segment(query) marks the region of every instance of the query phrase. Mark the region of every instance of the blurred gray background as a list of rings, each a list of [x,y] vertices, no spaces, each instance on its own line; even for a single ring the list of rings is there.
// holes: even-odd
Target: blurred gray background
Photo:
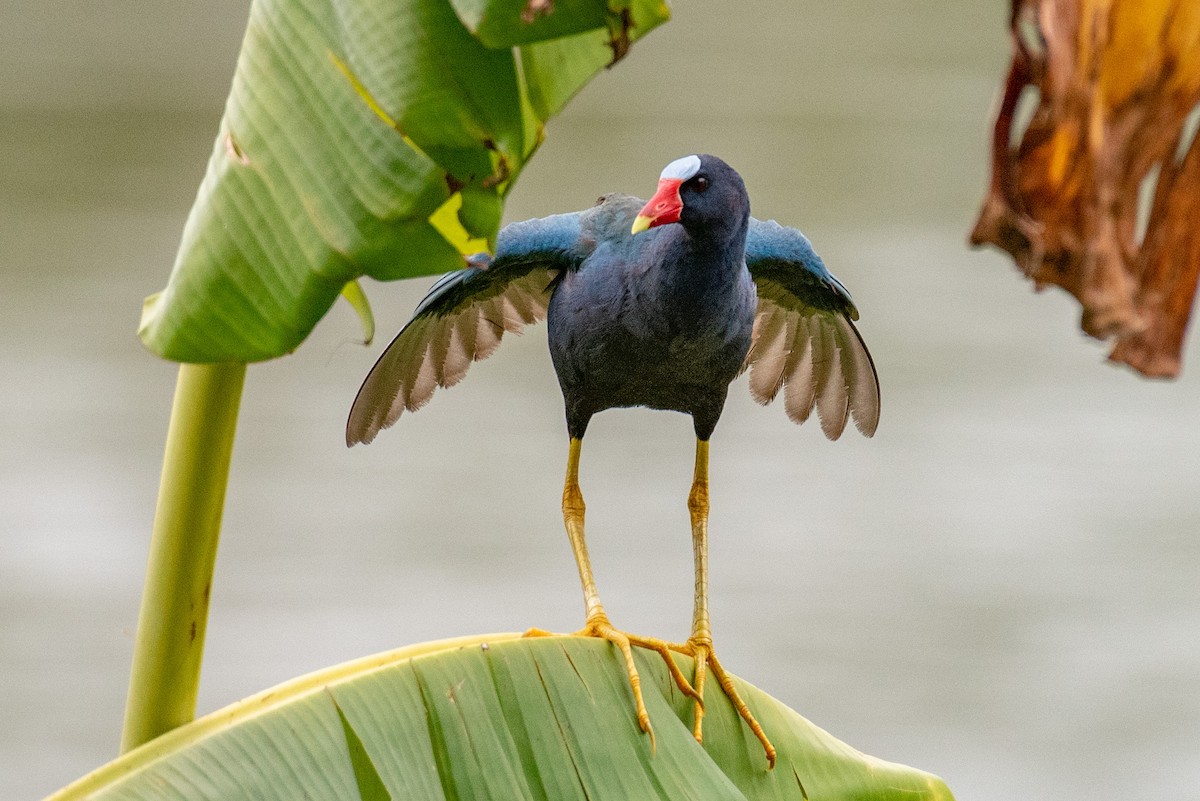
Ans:
[[[940,773],[961,800],[1147,798],[1200,799],[1200,525],[1197,343],[1182,381],[1151,384],[1103,363],[1104,348],[1077,333],[1075,304],[1059,292],[1034,295],[1005,258],[963,245],[985,185],[990,116],[1007,57],[1007,1],[730,3],[677,2],[675,18],[572,102],[510,197],[507,220],[585,207],[606,190],[650,194],[666,161],[697,150],[721,154],[745,175],[756,214],[802,227],[858,300],[884,388],[884,414],[877,437],[826,443],[815,424],[796,429],[778,407],[759,408],[738,385],[713,441],[712,594],[717,649],[728,666],[861,750]],[[134,334],[142,298],[163,285],[219,119],[246,17],[246,1],[119,3],[0,1],[0,761],[0,798],[36,799],[115,755],[175,367],[143,352]],[[342,421],[363,375],[429,284],[367,285],[381,328],[380,341],[363,349],[352,312],[340,303],[294,356],[249,369],[213,597],[201,713],[323,665],[410,643],[464,633],[579,627],[583,608],[558,506],[567,440],[543,327],[511,340],[467,380],[363,449],[342,446]],[[639,410],[601,414],[589,430],[582,477],[599,588],[616,623],[633,631],[681,640],[690,622],[691,562],[686,506],[693,442],[687,417]]]

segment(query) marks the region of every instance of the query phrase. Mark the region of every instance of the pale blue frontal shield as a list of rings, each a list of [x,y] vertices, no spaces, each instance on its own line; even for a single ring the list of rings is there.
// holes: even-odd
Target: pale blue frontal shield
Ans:
[[[686,181],[695,176],[701,166],[701,162],[699,157],[695,155],[690,155],[675,160],[668,164],[663,170],[660,176],[660,180],[669,179],[676,179],[682,181]]]

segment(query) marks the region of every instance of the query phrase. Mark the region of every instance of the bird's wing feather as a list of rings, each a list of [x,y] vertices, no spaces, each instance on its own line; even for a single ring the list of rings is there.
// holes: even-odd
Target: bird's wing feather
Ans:
[[[751,220],[747,237],[746,263],[758,287],[759,304],[754,341],[746,360],[750,370],[750,391],[757,402],[768,404],[784,390],[784,407],[790,419],[802,424],[816,408],[825,436],[837,440],[851,418],[862,433],[870,437],[877,429],[880,407],[878,379],[871,356],[853,322],[859,314],[847,290],[826,268],[802,232],[768,221]]]
[[[469,258],[469,267],[442,276],[415,309],[413,316],[380,356],[358,392],[347,421],[346,444],[369,443],[380,430],[393,424],[405,410],[414,411],[429,401],[437,387],[451,387],[465,376],[472,362],[487,358],[496,350],[504,334],[519,332],[524,326],[544,319],[554,280],[561,271],[575,268],[586,253],[581,253],[580,213],[558,215],[511,224],[500,231],[494,258],[481,254]]]

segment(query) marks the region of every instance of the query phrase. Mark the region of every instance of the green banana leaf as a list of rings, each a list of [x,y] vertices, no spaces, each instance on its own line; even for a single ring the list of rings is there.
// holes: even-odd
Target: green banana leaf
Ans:
[[[669,8],[657,0],[254,0],[224,117],[167,286],[144,303],[139,335],[150,350],[164,357],[185,362],[258,361],[286,354],[298,346],[349,283],[364,275],[384,280],[436,273],[463,267],[462,254],[486,249],[498,230],[504,196],[544,137],[544,125],[591,76],[626,53],[629,44],[668,18]]]
[[[512,634],[457,639],[404,648],[315,673],[250,698],[154,739],[51,796],[47,801],[130,801],[137,799],[293,801],[299,799],[430,800],[473,799],[592,799],[806,799],[871,801],[953,799],[941,780],[927,773],[866,756],[832,737],[766,694],[737,680],[739,689],[778,749],[777,766],[769,771],[761,747],[717,687],[707,692],[703,747],[690,734],[692,702],[677,689],[657,654],[635,649],[657,745],[636,727],[629,686],[619,657],[609,643],[581,637],[520,637]],[[688,674],[691,662],[681,657],[681,667]]]

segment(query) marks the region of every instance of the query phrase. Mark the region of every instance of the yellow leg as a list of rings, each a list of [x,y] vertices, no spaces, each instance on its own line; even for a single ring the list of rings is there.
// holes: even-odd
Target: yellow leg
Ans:
[[[712,653],[712,640],[708,606],[708,574],[707,529],[709,506],[708,475],[708,442],[697,439],[693,484],[687,500],[692,530],[694,561],[694,608],[692,630],[687,643],[694,651],[695,673],[692,685],[698,694],[703,697],[708,655]],[[697,705],[694,717],[693,734],[698,742],[702,742],[703,705]]]
[[[579,485],[578,476],[582,439],[572,438],[570,442],[567,469],[563,492],[562,505],[565,526],[578,568],[584,595],[586,617],[590,620],[595,616],[604,616],[604,610],[599,598],[584,537],[584,522],[586,507]]]
[[[652,750],[655,743],[653,731],[641,691],[641,680],[633,658],[630,636],[612,626],[598,595],[584,536],[585,505],[578,482],[578,471],[582,440],[574,437],[570,442],[568,461],[562,504],[565,526],[579,571],[585,602],[585,627],[577,634],[602,638],[616,645],[621,652],[635,701],[636,715],[639,727],[650,736]],[[673,665],[668,651],[665,658]]]
[[[709,442],[697,439],[694,478],[688,501],[692,530],[695,574],[693,631],[683,648],[672,648],[692,655],[695,663],[695,674],[691,685],[699,696],[703,696],[707,670],[711,668],[715,678],[739,714],[762,744],[770,766],[774,767],[776,752],[762,728],[739,695],[730,678],[714,655],[708,605],[708,553],[707,536],[709,505],[708,461]],[[693,733],[697,741],[702,741],[704,705],[698,702],[695,709]]]

